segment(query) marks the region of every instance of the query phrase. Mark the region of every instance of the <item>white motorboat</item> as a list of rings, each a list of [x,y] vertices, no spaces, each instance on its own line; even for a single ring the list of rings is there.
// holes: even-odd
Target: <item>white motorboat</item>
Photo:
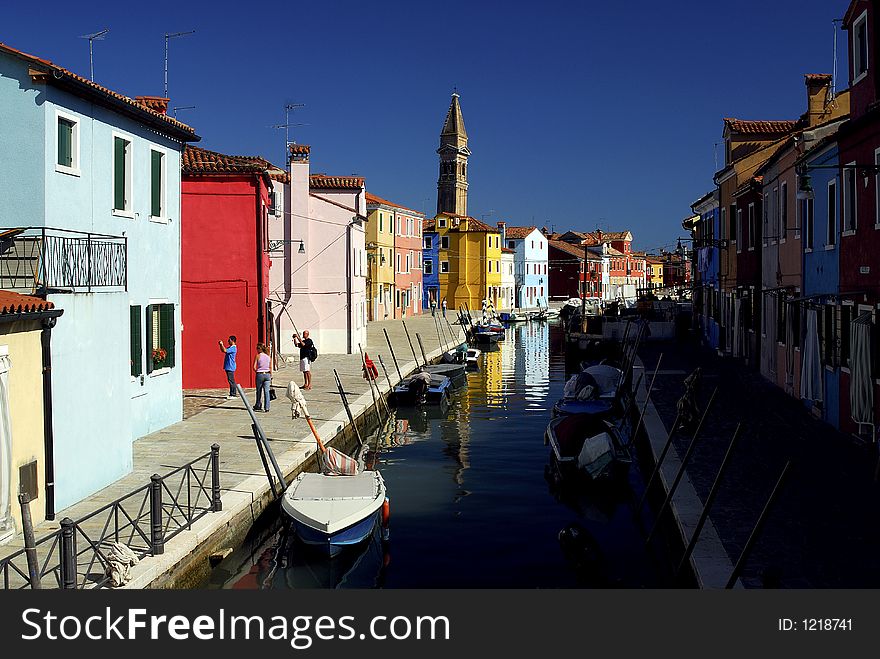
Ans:
[[[466,365],[471,368],[478,367],[478,360],[481,354],[482,354],[480,350],[475,348],[468,348],[466,355]]]
[[[330,556],[334,556],[348,546],[356,545],[368,538],[387,510],[385,483],[379,471],[363,471],[351,476],[328,475],[319,473],[300,473],[285,491],[281,504],[282,509],[292,520],[298,537],[305,543],[320,549]]]

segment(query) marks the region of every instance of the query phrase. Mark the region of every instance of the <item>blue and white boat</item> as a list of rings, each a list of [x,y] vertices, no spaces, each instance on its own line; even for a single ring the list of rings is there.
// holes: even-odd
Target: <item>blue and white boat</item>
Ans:
[[[448,401],[450,396],[451,382],[450,378],[443,375],[429,373],[430,381],[422,397],[419,392],[420,388],[417,381],[419,374],[405,378],[393,389],[395,403],[399,405],[413,405],[425,403],[440,404]]]
[[[379,471],[362,471],[355,475],[337,476],[318,473],[300,473],[285,491],[281,504],[282,510],[291,520],[295,532],[301,541],[332,557],[348,547],[360,544],[369,537],[387,512],[385,483]]]

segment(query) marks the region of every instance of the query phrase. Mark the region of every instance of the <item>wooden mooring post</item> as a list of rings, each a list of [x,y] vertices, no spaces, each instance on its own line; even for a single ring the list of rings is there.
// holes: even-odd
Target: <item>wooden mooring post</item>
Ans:
[[[389,337],[386,329],[383,328],[383,331],[396,369],[399,377],[398,384],[403,380],[397,360]]]
[[[419,346],[420,344],[420,350],[424,361],[424,365],[427,366],[428,362],[425,351],[421,336],[416,332],[416,336]]]
[[[408,329],[404,321],[401,321],[403,327],[405,331],[414,359],[417,370],[419,366],[418,359],[415,352],[413,343],[412,343]]]
[[[363,440],[358,429],[348,403],[346,394],[336,369],[333,369],[335,379],[338,391],[348,418],[354,430],[360,444],[363,445]]]

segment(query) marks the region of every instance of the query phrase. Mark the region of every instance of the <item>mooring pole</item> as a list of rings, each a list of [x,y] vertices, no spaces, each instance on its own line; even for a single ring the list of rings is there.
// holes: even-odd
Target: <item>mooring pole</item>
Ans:
[[[336,369],[333,369],[333,371],[339,393],[345,410],[350,422],[354,429],[357,437],[360,444],[363,445],[363,440],[357,427],[348,403],[346,394],[342,385]]]
[[[404,321],[401,321],[407,337],[414,359],[417,370],[419,368],[419,364],[418,359],[415,352],[414,347],[412,342],[407,328]]]
[[[383,331],[396,369],[399,377],[399,383],[403,380],[397,360],[389,337],[387,331],[387,329],[383,328]]]
[[[632,441],[634,442],[644,417],[648,403],[650,402],[650,398],[663,355],[662,352],[659,357],[647,392],[645,401],[642,407],[638,421],[632,433]],[[635,389],[638,390],[638,383]]]
[[[456,347],[458,347],[461,343],[458,332],[454,330],[447,317],[445,321],[449,329],[450,334]]]
[[[666,442],[662,451],[656,462],[655,466],[647,483],[644,491],[635,511],[638,515],[641,511],[647,497],[650,489],[658,473],[673,440],[673,436],[678,424],[680,417],[680,411],[676,416],[674,422],[669,431]]]
[[[440,325],[438,320],[435,315],[433,319],[438,338],[438,346],[441,352],[442,353],[446,351],[444,344],[443,338],[441,338],[441,334]]]
[[[388,373],[387,369],[382,358],[380,354],[377,356],[384,373],[389,388],[389,392],[393,391],[393,389]]]
[[[259,432],[256,425],[252,423],[252,431],[254,435],[260,457],[272,492],[273,498],[277,499],[281,494],[276,490],[275,479],[273,476],[268,460],[265,449],[259,437]]]
[[[701,514],[688,545],[676,570],[675,576],[678,577],[687,563],[695,547],[708,516],[724,474],[726,467],[740,436],[741,424],[738,424],[706,500]]]
[[[731,574],[725,587],[727,589],[732,589],[746,562],[755,542],[759,536],[767,515],[779,493],[782,485],[791,465],[791,461],[787,461],[785,465],[756,523]]]
[[[423,357],[425,367],[426,365],[427,367],[428,363],[428,362],[421,337],[417,332],[416,334],[417,340],[420,346],[420,350]]]
[[[654,534],[659,527],[662,516],[666,509],[669,505],[679,484],[685,473],[686,468],[696,446],[703,423],[705,419],[717,393],[718,388],[716,387],[705,409],[686,452],[682,460],[678,471],[663,503],[656,516],[654,524],[646,540],[646,544],[649,544],[652,539]]]
[[[365,354],[360,343],[357,344],[362,358],[362,364],[363,376],[367,381],[377,420],[381,425],[381,417],[379,414],[378,404],[372,384],[372,374],[367,367]]]
[[[22,493],[18,495],[21,511],[22,527],[28,570],[29,582],[32,589],[42,589],[41,580],[32,519],[29,504],[31,499],[27,493]]]

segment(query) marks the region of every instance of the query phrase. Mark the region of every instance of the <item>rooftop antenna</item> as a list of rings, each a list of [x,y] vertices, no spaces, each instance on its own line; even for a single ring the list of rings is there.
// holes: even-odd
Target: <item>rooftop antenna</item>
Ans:
[[[714,171],[717,172],[719,168],[718,167],[718,144],[717,142],[713,144],[713,150],[714,160],[715,166]]]
[[[80,38],[87,39],[89,43],[90,76],[90,80],[94,82],[93,55],[93,40],[103,40],[106,35],[109,31],[109,27],[98,32],[81,36]]]
[[[838,36],[838,24],[842,24],[842,19],[832,19],[833,39],[833,59],[832,82],[829,94],[829,103],[834,100],[836,93],[838,54],[837,40]]]
[[[164,97],[168,99],[168,54],[169,42],[171,39],[185,36],[195,33],[194,29],[189,31],[170,33],[165,33],[164,37],[165,41],[164,75]]]
[[[177,119],[177,112],[180,110],[187,110],[196,109],[196,106],[192,105],[194,106],[184,106],[174,107],[172,111],[175,119]]]
[[[295,123],[291,124],[289,120],[289,115],[291,111],[305,107],[305,105],[300,103],[287,103],[285,106],[285,123],[271,126],[271,128],[278,129],[285,128],[285,147],[286,159],[289,165],[290,159],[290,147],[291,143],[289,135],[289,128],[293,126],[304,126],[310,124],[304,123]]]

